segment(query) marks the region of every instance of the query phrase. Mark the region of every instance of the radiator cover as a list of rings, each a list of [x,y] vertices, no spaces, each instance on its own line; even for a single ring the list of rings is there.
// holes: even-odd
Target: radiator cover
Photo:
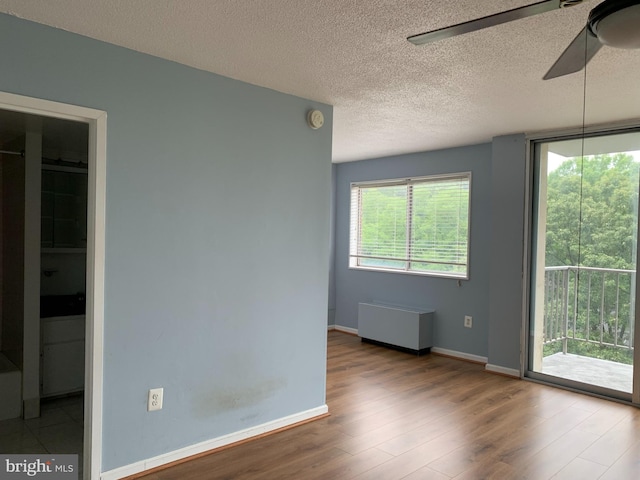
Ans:
[[[359,303],[358,314],[358,334],[363,340],[398,348],[419,354],[428,352],[433,345],[433,324],[434,310],[420,310],[376,303]]]

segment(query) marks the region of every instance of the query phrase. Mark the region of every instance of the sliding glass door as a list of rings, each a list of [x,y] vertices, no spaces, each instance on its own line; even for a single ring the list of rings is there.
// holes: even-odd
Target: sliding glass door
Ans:
[[[528,376],[624,399],[638,401],[638,392],[634,392],[634,378],[638,376],[633,366],[638,362],[635,346],[637,338],[636,329],[638,225],[638,197],[640,181],[640,131],[543,141],[535,143],[534,160],[534,192],[531,246],[529,343],[528,348]]]

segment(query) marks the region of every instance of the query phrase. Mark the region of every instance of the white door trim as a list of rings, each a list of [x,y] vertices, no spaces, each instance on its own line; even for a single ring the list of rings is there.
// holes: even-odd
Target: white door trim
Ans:
[[[89,108],[0,92],[0,109],[83,122],[89,125],[89,153],[87,216],[87,255],[86,326],[85,371],[84,472],[84,479],[96,479],[100,477],[102,454],[102,413],[104,298],[105,226],[106,198],[106,112]]]

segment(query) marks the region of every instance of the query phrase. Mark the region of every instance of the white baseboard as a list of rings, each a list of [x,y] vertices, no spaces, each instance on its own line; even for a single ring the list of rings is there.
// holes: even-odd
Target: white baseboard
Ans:
[[[474,362],[482,364],[487,364],[488,358],[472,354],[465,353],[438,347],[432,347],[430,352],[434,353],[452,357]]]
[[[332,325],[328,325],[328,329],[329,331],[334,330],[335,330],[335,324],[330,324]]]
[[[497,373],[511,377],[520,378],[521,376],[519,370],[490,364],[485,364],[485,370],[495,373]]]
[[[348,327],[337,325],[333,325],[332,328],[334,330],[355,335],[358,335],[358,330],[355,328]]]
[[[323,415],[329,411],[326,404],[319,407],[285,417],[253,427],[199,443],[154,457],[108,471],[101,474],[101,480],[116,480],[180,460],[234,443],[254,437]]]

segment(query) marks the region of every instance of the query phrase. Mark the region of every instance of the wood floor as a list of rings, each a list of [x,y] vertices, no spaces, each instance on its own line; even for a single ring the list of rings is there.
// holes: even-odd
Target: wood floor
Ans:
[[[434,355],[419,357],[360,342],[357,337],[333,331],[329,335],[327,393],[329,417],[209,455],[142,477],[147,480],[245,479],[260,480],[301,479],[413,480],[436,479],[560,479],[583,480],[594,479],[623,480],[640,478],[640,409],[529,382],[488,374],[482,366]]]

